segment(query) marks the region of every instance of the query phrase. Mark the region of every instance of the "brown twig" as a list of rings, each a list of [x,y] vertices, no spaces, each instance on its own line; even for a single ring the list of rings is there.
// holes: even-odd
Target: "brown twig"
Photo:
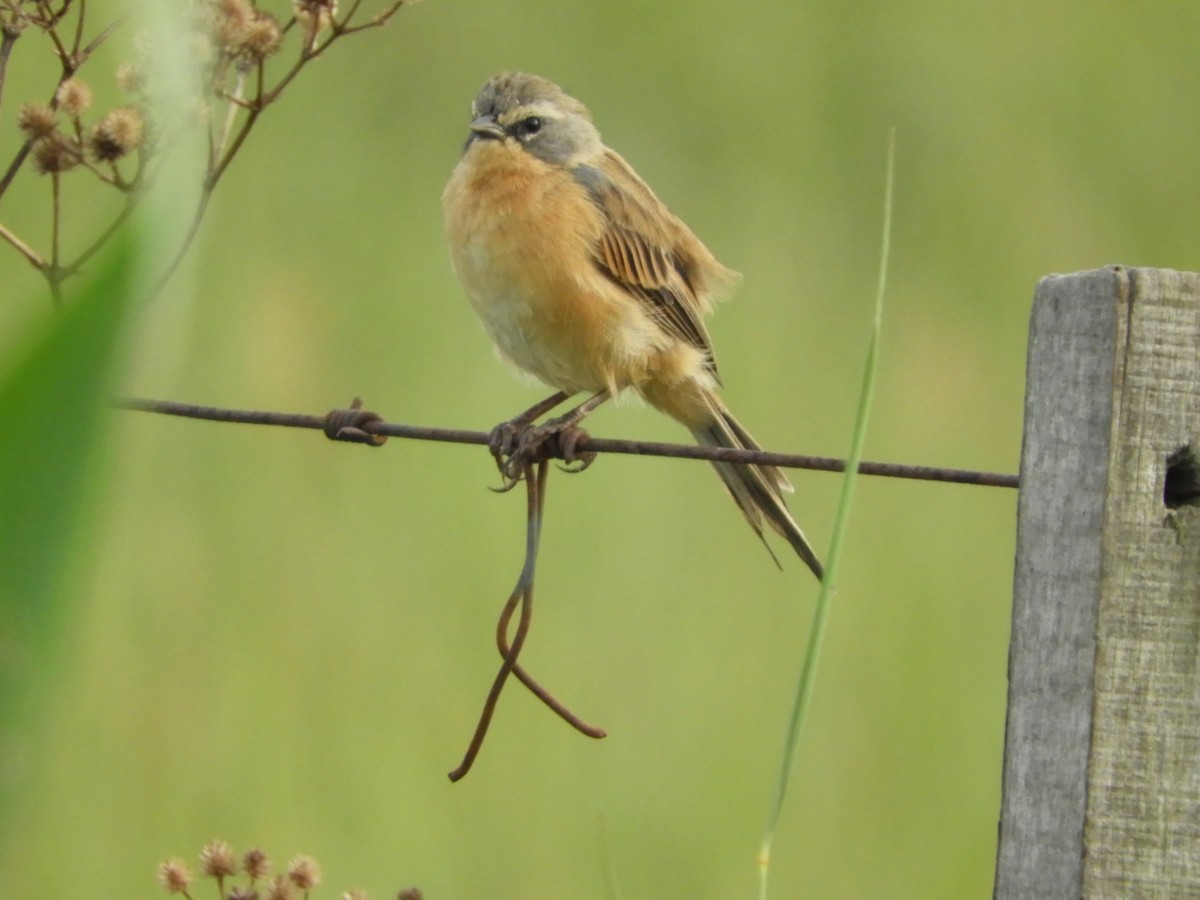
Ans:
[[[514,658],[511,670],[527,689],[571,726],[585,735],[597,739],[605,737],[607,733],[604,729],[589,725],[571,711],[530,675]],[[503,660],[510,656],[511,650],[507,636],[512,615],[520,599],[515,592],[507,601],[498,620],[496,637],[498,649]],[[543,521],[547,471],[538,471],[538,501],[537,514],[539,522]],[[527,472],[522,475],[528,481]]]
[[[333,23],[333,29],[335,33],[340,33],[350,27],[349,24],[356,14],[361,4],[362,0],[354,0],[341,21]]]
[[[44,10],[45,19],[44,30],[54,45],[56,54],[61,62],[63,73],[62,80],[66,80],[73,74],[77,67],[71,53],[67,49],[57,31],[57,25],[66,14],[66,5],[57,15],[51,11],[48,4],[38,3]]]
[[[528,492],[526,557],[518,583],[506,601],[497,623],[496,640],[502,661],[501,669],[495,678],[462,763],[450,775],[452,782],[462,778],[469,770],[480,750],[504,684],[510,674],[515,676],[541,701],[574,728],[593,739],[607,736],[603,729],[589,725],[572,712],[529,674],[517,661],[521,645],[527,635],[531,619],[534,575],[544,513],[548,468],[547,456],[523,452],[509,459],[492,446],[498,466],[512,485],[524,480]],[[363,409],[361,399],[356,397],[347,408],[333,410],[324,417],[323,432],[331,439],[381,446],[387,437],[369,434],[368,428],[383,422],[379,414]],[[557,394],[506,424],[530,423],[539,413],[568,398],[566,394]],[[511,618],[518,605],[522,610],[515,641],[509,645],[508,634]]]
[[[395,0],[391,7],[380,12],[370,21],[359,25],[349,26],[349,22],[360,4],[356,2],[355,6],[344,18],[339,33],[343,35],[347,35],[372,28],[381,27],[387,23],[409,0]]]
[[[77,15],[75,33],[71,53],[72,60],[77,64],[82,61],[80,58],[80,53],[82,46],[86,13],[86,0],[79,0],[79,6]]]
[[[264,59],[256,63],[256,87],[254,99],[248,100],[242,97],[245,73],[239,73],[236,89],[223,97],[230,103],[229,113],[218,139],[209,134],[209,167],[201,188],[201,195],[188,227],[177,251],[158,280],[154,295],[168,282],[184,259],[205,217],[211,196],[266,108],[278,98],[282,92],[311,60],[322,54],[333,43],[341,37],[371,25],[352,29],[335,28],[326,40],[310,50],[304,50],[293,64],[270,89],[266,89]],[[244,110],[246,114],[229,140],[237,109]],[[404,2],[399,2],[387,10],[385,21],[398,11]],[[348,22],[358,7],[356,2],[342,22]]]
[[[0,100],[2,100],[7,66],[13,47],[21,32],[15,23],[0,22]]]
[[[588,437],[579,441],[576,451],[748,463],[780,467],[835,472],[845,472],[845,461],[837,458],[641,441]],[[326,417],[306,414],[230,409],[140,398],[119,400],[117,406],[126,409],[212,421],[324,430]],[[866,475],[998,487],[1015,488],[1019,486],[1017,475],[948,468],[863,461],[858,473]],[[390,437],[480,445],[489,445],[489,432],[377,422],[363,426],[369,433]]]
[[[54,308],[62,308],[62,286],[63,274],[60,268],[60,244],[62,205],[61,200],[61,172],[51,172],[52,195],[51,242],[51,258],[49,267],[43,270],[47,275]]]
[[[0,176],[0,198],[2,198],[31,151],[33,144],[33,140],[26,140],[21,145],[3,176]],[[50,106],[54,107],[53,100]]]
[[[0,223],[0,239],[6,241],[25,257],[37,270],[44,270],[47,266],[47,262],[31,247],[5,226]]]
[[[245,60],[230,51],[222,57],[223,61],[216,67],[212,89],[229,102],[229,112],[218,142],[210,130],[208,163],[201,182],[200,196],[176,253],[169,260],[151,295],[157,294],[176,271],[189,250],[209,209],[211,196],[268,105],[276,100],[307,63],[324,52],[334,41],[359,31],[383,25],[405,4],[405,0],[395,0],[369,22],[351,27],[349,23],[359,9],[362,0],[355,0],[341,22],[334,21],[325,40],[310,48],[303,48],[297,59],[269,90],[266,85],[265,55],[254,61],[256,92],[251,100],[241,96],[247,72],[239,68],[238,85],[232,93],[224,91],[223,84],[230,65],[241,65]],[[35,15],[28,15],[19,21],[15,16],[0,23],[0,89],[2,93],[10,53],[26,22],[35,25],[49,37],[62,70],[48,106],[58,109],[58,90],[83,64],[135,11],[126,10],[85,44],[85,22],[89,21],[87,0],[64,0],[56,12],[48,0],[34,0]],[[132,180],[124,179],[115,164],[108,173],[83,159],[83,167],[133,198],[117,216],[112,226],[73,263],[64,264],[59,244],[58,184],[55,188],[55,227],[49,264],[8,229],[0,230],[0,238],[12,245],[47,276],[56,305],[61,301],[61,282],[76,272],[127,218],[144,179],[141,165]],[[30,155],[36,139],[26,138],[0,177],[1,199]],[[68,38],[65,20],[72,7],[76,17]],[[76,117],[76,137],[83,146],[82,129]],[[235,127],[237,110],[246,111]],[[284,34],[293,27],[294,18],[283,29]]]
[[[108,25],[104,28],[85,46],[77,52],[80,62],[84,61],[110,37],[126,21],[133,15],[135,11],[127,11],[120,14]]]
[[[112,220],[92,243],[84,250],[79,255],[69,266],[65,267],[66,274],[73,274],[79,271],[95,254],[99,252],[135,211],[136,204],[133,196],[127,196],[125,204]]]
[[[528,634],[532,613],[534,574],[541,530],[541,514],[544,503],[545,480],[548,474],[548,461],[542,460],[535,467],[527,461],[524,465],[524,478],[527,488],[527,532],[525,561],[518,582],[508,600],[505,609],[519,602],[521,611],[516,633],[490,688],[474,732],[460,765],[447,775],[455,783],[468,773],[482,746],[504,684],[517,665],[517,658]],[[507,617],[502,615],[502,620],[507,626]]]

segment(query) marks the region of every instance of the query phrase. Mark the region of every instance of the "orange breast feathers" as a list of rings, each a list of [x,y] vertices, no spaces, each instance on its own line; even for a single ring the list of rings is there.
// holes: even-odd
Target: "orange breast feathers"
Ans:
[[[641,386],[667,355],[675,355],[677,342],[652,321],[645,307],[600,272],[593,258],[604,230],[603,218],[585,190],[565,168],[550,166],[518,148],[498,141],[476,141],[468,148],[449,181],[443,197],[452,263],[469,299],[503,357],[553,387],[570,392],[612,390]]]

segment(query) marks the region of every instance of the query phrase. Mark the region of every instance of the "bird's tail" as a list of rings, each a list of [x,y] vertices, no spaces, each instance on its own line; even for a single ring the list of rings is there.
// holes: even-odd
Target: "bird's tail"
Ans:
[[[714,466],[723,483],[751,526],[765,544],[763,522],[788,541],[798,555],[820,580],[823,575],[822,566],[807,539],[785,505],[782,494],[793,490],[789,481],[779,469],[773,466],[724,462],[713,462]],[[762,449],[714,393],[708,392],[707,402],[714,415],[706,424],[689,426],[695,439],[703,446],[756,450]]]

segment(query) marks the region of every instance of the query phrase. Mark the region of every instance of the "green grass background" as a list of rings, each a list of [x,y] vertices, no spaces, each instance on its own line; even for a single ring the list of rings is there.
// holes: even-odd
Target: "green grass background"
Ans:
[[[534,626],[522,661],[576,711],[610,731],[601,743],[574,734],[515,684],[508,687],[479,763],[463,783],[449,784],[496,666],[493,622],[521,566],[524,498],[487,492],[497,477],[483,449],[394,441],[376,452],[301,433],[122,414],[82,437],[100,464],[64,581],[52,593],[64,627],[5,683],[25,709],[5,750],[0,877],[6,896],[156,896],[155,863],[218,837],[274,855],[314,854],[327,874],[319,897],[360,886],[380,898],[415,883],[431,898],[749,897],[816,585],[794,559],[777,572],[703,463],[609,457],[581,476],[551,476]],[[1113,263],[1198,269],[1200,97],[1195,47],[1200,12],[1172,4],[845,4],[426,0],[380,31],[352,38],[302,74],[234,162],[185,270],[135,324],[121,386],[125,393],[240,407],[321,412],[358,394],[390,420],[485,429],[543,396],[500,366],[453,279],[442,242],[439,195],[463,141],[471,96],[493,71],[517,67],[552,77],[588,103],[603,134],[746,282],[711,325],[731,405],[766,447],[834,456],[848,449],[876,279],[886,130],[898,127],[896,209],[889,292],[868,459],[1012,471],[1018,466],[1027,309],[1039,276]],[[990,895],[1000,785],[1015,491],[862,479],[821,671],[773,857],[772,897],[964,898]],[[41,281],[16,254],[0,246],[0,372],[51,314]],[[49,93],[46,46],[18,42],[0,113],[0,162],[12,158],[17,103]],[[819,549],[826,548],[839,483],[832,474],[796,473],[794,510]],[[26,173],[0,207],[0,221],[44,247],[49,184]],[[590,428],[602,436],[682,440],[682,430],[650,411],[629,405],[599,411]],[[78,175],[68,180],[67,246],[84,242],[112,210]],[[116,99],[110,72],[130,51],[127,37],[87,64],[101,106]],[[69,422],[53,422],[60,441],[76,441]]]

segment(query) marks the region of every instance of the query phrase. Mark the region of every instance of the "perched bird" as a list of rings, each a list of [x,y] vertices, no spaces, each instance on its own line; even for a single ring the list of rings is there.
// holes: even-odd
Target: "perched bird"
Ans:
[[[550,427],[570,428],[606,399],[628,388],[688,428],[699,444],[727,448],[760,449],[718,396],[718,371],[704,319],[737,286],[738,274],[722,265],[684,223],[672,214],[622,157],[604,145],[586,107],[550,81],[529,73],[502,73],[488,80],[474,100],[468,140],[442,196],[446,230],[455,272],[501,356],[560,392],[508,423],[521,428],[573,394],[591,391],[592,397]],[[715,462],[716,471],[755,532],[763,539],[763,522],[784,537],[819,579],[822,566],[781,497],[793,489],[783,473],[771,466]]]

